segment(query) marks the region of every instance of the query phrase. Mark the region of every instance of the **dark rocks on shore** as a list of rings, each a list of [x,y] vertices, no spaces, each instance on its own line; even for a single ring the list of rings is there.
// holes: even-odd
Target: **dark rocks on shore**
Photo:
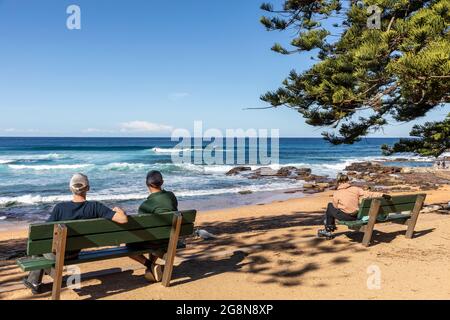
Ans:
[[[354,180],[359,180],[364,181],[364,184],[388,192],[409,191],[413,191],[413,188],[418,188],[422,191],[439,189],[440,185],[450,183],[450,179],[438,176],[433,170],[426,169],[418,167],[407,167],[405,168],[393,166],[387,166],[377,162],[356,162],[358,163],[353,163],[345,168],[349,177]]]
[[[377,162],[355,162],[357,163],[353,163],[345,168],[345,171],[355,173],[353,172],[360,173],[365,173],[366,175],[375,174],[392,174],[399,173],[403,172],[401,167],[391,166],[385,166]]]
[[[299,176],[295,179],[299,180],[303,180],[307,182],[326,183],[328,183],[333,184],[335,180],[333,179],[331,179],[325,176],[317,176],[319,175],[309,174],[311,175],[303,176]]]
[[[248,177],[252,179],[267,177],[289,178],[294,179],[303,179],[307,177],[311,176],[311,168],[299,168],[291,166],[286,166],[288,167],[283,167],[278,170],[275,170],[269,167],[262,167],[255,170],[251,171],[251,173]]]
[[[432,170],[410,167],[404,168],[396,166],[388,166],[378,162],[355,162],[345,168],[345,169],[353,184],[371,188],[374,190],[382,190],[383,192],[406,191],[413,191],[417,188],[422,191],[439,189],[440,185],[450,183],[450,176],[439,176]],[[269,167],[262,167],[252,171],[250,167],[239,166],[229,171],[226,175],[235,175],[243,173],[249,179],[277,178],[284,179],[293,179],[305,181],[303,188],[303,193],[316,193],[335,189],[335,180],[325,176],[321,176],[313,174],[310,168],[299,168],[292,166],[288,166],[275,170]]]
[[[276,170],[269,167],[261,167],[252,171],[250,167],[244,167],[240,166],[232,169],[225,174],[228,175],[236,175],[240,174],[244,172],[248,172],[247,177],[251,179],[257,179],[259,178],[270,177],[287,178],[308,181],[314,181],[319,183],[323,183],[330,182],[329,178],[324,176],[320,176],[312,174],[312,170],[309,168],[300,168],[292,166],[281,167],[280,169]]]
[[[281,167],[280,169],[276,170],[269,167],[261,167],[252,171],[250,167],[240,166],[232,169],[225,174],[228,175],[237,175],[243,173],[249,179],[276,178],[301,180],[307,182],[303,187],[302,192],[307,193],[314,193],[321,192],[334,187],[335,180],[327,177],[312,174],[312,169],[303,167],[300,168],[292,166]],[[250,192],[242,191],[238,194],[247,194]]]
[[[252,171],[252,172],[254,176],[259,177],[266,177],[277,176],[278,172],[275,170],[269,167],[262,167]]]
[[[288,167],[283,167],[278,170],[277,172],[277,176],[286,177],[294,177],[296,178],[301,177],[305,177],[311,175],[312,171],[310,168],[299,168],[291,166],[286,166]]]
[[[226,175],[230,176],[231,175],[236,175],[242,172],[249,171],[251,171],[251,167],[239,166],[240,167],[236,167],[227,172]]]

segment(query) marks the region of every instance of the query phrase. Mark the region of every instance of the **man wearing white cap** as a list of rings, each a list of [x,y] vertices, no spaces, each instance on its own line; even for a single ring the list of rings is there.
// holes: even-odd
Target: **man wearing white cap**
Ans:
[[[70,181],[70,190],[72,191],[73,197],[72,201],[59,203],[54,208],[48,221],[49,222],[64,221],[84,219],[89,219],[104,218],[121,224],[128,222],[127,217],[123,210],[117,207],[111,209],[99,202],[95,201],[87,201],[87,193],[90,189],[90,184],[87,176],[79,173],[73,176]]]
[[[120,224],[128,223],[128,218],[124,211],[120,208],[116,207],[111,209],[99,202],[95,201],[87,201],[87,193],[90,189],[89,181],[87,176],[79,173],[74,175],[71,179],[70,184],[70,189],[73,195],[72,201],[59,203],[54,208],[47,222],[65,221],[85,219],[89,219],[104,218]],[[33,294],[38,294],[41,290],[41,284],[44,273],[44,269],[30,272],[29,276],[23,280],[25,285],[32,290]],[[77,256],[79,251],[75,252],[66,252],[66,258],[73,258]],[[49,259],[54,259],[54,255],[51,253],[43,255]]]

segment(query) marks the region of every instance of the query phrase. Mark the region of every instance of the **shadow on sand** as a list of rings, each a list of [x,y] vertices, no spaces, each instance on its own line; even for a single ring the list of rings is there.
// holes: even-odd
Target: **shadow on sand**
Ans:
[[[330,267],[336,265],[351,264],[351,253],[363,252],[371,249],[361,246],[362,234],[350,230],[345,232],[337,233],[337,238],[331,241],[316,238],[315,233],[318,227],[322,225],[323,212],[296,212],[289,214],[248,218],[240,218],[229,221],[224,221],[205,224],[200,227],[218,236],[215,240],[203,241],[199,239],[189,239],[188,244],[189,252],[180,251],[178,256],[183,258],[182,262],[174,268],[172,283],[173,287],[224,273],[245,273],[256,276],[251,281],[264,284],[273,283],[286,287],[302,285],[306,276],[322,267]],[[87,286],[74,290],[78,295],[87,299],[97,299],[143,287],[157,285],[161,284],[149,284],[143,277],[135,275],[130,270],[125,272],[94,276],[102,283]],[[398,236],[405,234],[406,230],[387,233],[375,230],[373,237],[373,245],[390,242]],[[325,266],[320,265],[307,259],[323,255],[327,257]],[[435,229],[416,231],[415,237],[425,236]],[[267,232],[275,229],[279,231],[275,236],[267,237]],[[89,275],[83,274],[82,279],[88,279]],[[351,241],[341,239],[344,235]],[[119,268],[111,270],[120,272]],[[328,286],[324,283],[317,286]],[[302,233],[309,230],[314,232]],[[303,227],[300,231],[299,226]]]

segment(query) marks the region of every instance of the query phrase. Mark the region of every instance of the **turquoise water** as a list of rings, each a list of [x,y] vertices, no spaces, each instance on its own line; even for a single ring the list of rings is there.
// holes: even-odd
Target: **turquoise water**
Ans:
[[[179,150],[174,149],[177,143],[167,138],[0,138],[0,221],[19,220],[39,221],[46,218],[55,202],[71,199],[68,190],[68,182],[72,174],[79,172],[87,174],[92,183],[90,198],[102,201],[110,205],[121,205],[131,213],[135,212],[138,205],[147,195],[145,184],[145,176],[148,170],[160,170],[165,177],[166,189],[174,191],[180,200],[181,206],[202,209],[209,209],[264,201],[273,198],[276,193],[286,189],[302,187],[302,181],[272,178],[252,180],[238,176],[231,177],[224,175],[234,165],[214,165],[172,164],[171,155]],[[366,139],[354,145],[346,146],[332,146],[322,139],[306,138],[282,138],[280,142],[280,165],[292,165],[312,168],[313,173],[333,176],[351,162],[384,158],[380,151],[380,146],[385,143],[393,143],[397,139]],[[429,165],[428,160],[415,157],[414,165]],[[251,190],[254,194],[247,196],[238,195],[238,191]]]

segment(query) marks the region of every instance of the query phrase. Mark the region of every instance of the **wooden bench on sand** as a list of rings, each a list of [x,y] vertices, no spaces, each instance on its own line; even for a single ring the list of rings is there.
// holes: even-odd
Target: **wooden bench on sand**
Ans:
[[[152,252],[162,251],[166,252],[162,284],[168,288],[170,283],[179,236],[193,235],[196,210],[169,213],[131,216],[127,224],[118,224],[104,219],[84,220],[79,220],[63,222],[34,224],[30,225],[27,246],[27,253],[28,257],[17,260],[17,264],[24,271],[43,270],[51,270],[50,275],[53,279],[52,299],[56,300],[60,299],[63,272],[64,266],[137,255]],[[155,247],[150,249],[134,248],[120,245],[144,242],[154,243]],[[92,251],[81,252],[77,258],[65,260],[65,253],[85,249],[102,248]],[[56,260],[47,259],[41,255],[53,252]]]
[[[338,224],[344,225],[353,230],[364,232],[364,237],[362,243],[365,246],[369,246],[375,224],[390,222],[408,225],[407,226],[406,237],[410,239],[413,237],[414,229],[420,212],[426,197],[426,194],[418,194],[414,195],[410,195],[394,196],[390,199],[380,198],[364,199],[360,205],[357,220],[353,221],[339,221]]]

